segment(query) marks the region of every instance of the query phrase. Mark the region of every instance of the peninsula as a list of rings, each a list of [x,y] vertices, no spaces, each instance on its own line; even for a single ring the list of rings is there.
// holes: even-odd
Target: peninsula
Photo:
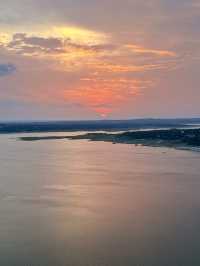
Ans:
[[[129,131],[117,133],[91,133],[83,134],[72,136],[30,136],[20,137],[19,139],[23,141],[29,141],[65,139],[78,140],[102,141],[106,142],[131,144],[147,146],[153,146],[172,147],[176,148],[193,147],[200,147],[200,128],[193,129],[171,129],[151,130],[133,131]]]

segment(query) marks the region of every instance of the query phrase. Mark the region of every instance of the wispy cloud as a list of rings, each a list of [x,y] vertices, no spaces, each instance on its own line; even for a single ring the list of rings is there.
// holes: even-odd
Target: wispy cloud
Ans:
[[[163,57],[175,57],[176,55],[176,53],[172,51],[164,50],[154,49],[146,48],[141,46],[130,44],[129,44],[124,47],[128,48],[131,51],[138,54],[147,54]]]

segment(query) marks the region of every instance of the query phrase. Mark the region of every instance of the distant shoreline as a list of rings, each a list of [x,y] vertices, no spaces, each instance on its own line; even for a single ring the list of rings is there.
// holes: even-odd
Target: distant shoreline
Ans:
[[[22,141],[29,141],[50,140],[59,140],[63,139],[76,140],[104,141],[105,142],[118,143],[140,145],[145,146],[160,147],[164,147],[180,149],[191,149],[200,148],[200,128],[195,129],[172,129],[162,130],[136,131],[128,131],[121,133],[89,133],[80,135],[72,136],[31,136],[19,137],[18,139]]]
[[[182,128],[195,127],[200,126],[200,118],[186,119],[141,119],[119,120],[110,120],[76,121],[55,121],[47,122],[49,121],[43,122],[0,122],[0,134],[30,133],[38,133],[61,132],[76,132],[78,131],[85,132],[105,131],[110,132],[134,130],[157,129]]]

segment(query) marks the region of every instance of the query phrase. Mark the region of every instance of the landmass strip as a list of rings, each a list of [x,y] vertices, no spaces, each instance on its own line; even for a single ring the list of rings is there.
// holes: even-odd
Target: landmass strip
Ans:
[[[200,128],[193,129],[169,129],[163,130],[129,131],[121,133],[90,133],[73,136],[30,136],[20,137],[19,139],[23,141],[29,141],[50,140],[68,139],[73,140],[81,140],[100,141],[116,143],[122,143],[139,145],[148,146],[158,146],[179,148],[196,147],[200,147]]]

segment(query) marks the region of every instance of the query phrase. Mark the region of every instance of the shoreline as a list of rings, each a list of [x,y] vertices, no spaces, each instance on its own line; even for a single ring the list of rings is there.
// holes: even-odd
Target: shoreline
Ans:
[[[195,129],[172,129],[162,130],[136,131],[128,131],[121,133],[90,133],[73,136],[25,136],[17,138],[22,141],[30,141],[53,140],[60,140],[64,139],[73,140],[78,140],[99,141],[110,142],[114,144],[120,143],[123,144],[129,144],[146,146],[155,147],[162,147],[180,149],[185,150],[200,151],[200,128]]]

